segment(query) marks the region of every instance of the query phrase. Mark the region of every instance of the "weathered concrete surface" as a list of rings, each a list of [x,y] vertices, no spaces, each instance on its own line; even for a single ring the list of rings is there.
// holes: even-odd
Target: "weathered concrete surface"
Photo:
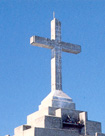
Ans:
[[[62,42],[61,39],[61,22],[55,18],[51,21],[51,40],[47,38],[36,36],[32,36],[30,39],[30,44],[35,46],[42,47],[46,48],[51,49],[52,54],[51,57],[51,91],[55,91],[57,90],[62,91],[62,51],[70,53],[77,54],[81,52],[81,46],[79,45],[68,43]]]
[[[40,110],[47,107],[63,108],[75,109],[75,105],[72,100],[72,98],[71,98],[62,91],[57,90],[55,91],[50,92],[50,94],[42,101],[40,107],[39,105],[39,110]]]
[[[97,132],[101,133],[101,123],[100,122],[90,121],[86,121],[86,134],[89,135],[93,135]]]
[[[61,129],[56,129],[42,128],[35,128],[35,136],[43,136],[43,134],[46,136],[79,136],[78,133],[78,131],[72,130],[73,131],[69,130]]]

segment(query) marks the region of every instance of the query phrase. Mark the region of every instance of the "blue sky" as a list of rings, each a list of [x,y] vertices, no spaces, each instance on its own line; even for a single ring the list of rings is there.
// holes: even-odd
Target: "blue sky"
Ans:
[[[35,35],[50,38],[50,22],[53,18],[53,11],[55,11],[55,17],[61,21],[62,25],[62,41],[81,45],[82,49],[81,53],[77,55],[66,53],[62,53],[62,63],[63,85],[63,91],[71,97],[76,104],[76,109],[86,111],[88,112],[88,119],[91,120],[98,121],[102,123],[102,132],[105,133],[105,0],[45,0],[1,0],[0,3],[0,136],[3,136],[7,134],[13,135],[14,128],[26,123],[26,116],[38,110],[38,106],[45,96],[46,97],[51,90],[50,81],[50,67],[51,51],[48,49],[30,46],[30,36]]]

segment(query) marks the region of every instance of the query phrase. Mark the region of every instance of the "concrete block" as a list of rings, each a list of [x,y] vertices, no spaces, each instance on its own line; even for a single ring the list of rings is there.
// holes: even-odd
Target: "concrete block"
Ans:
[[[42,101],[40,107],[39,105],[39,110],[40,110],[46,107],[50,107],[61,108],[69,108],[74,110],[75,109],[75,105],[70,97],[64,93],[64,92],[59,90],[55,90],[55,91],[50,92],[50,94]]]
[[[58,117],[46,116],[45,117],[45,128],[60,128],[61,130],[62,126],[62,119]]]
[[[55,116],[55,110],[58,108],[52,107],[45,107],[47,108],[43,107],[45,108],[40,108],[42,109],[38,111],[31,114],[27,116],[27,123],[28,125],[32,125],[32,122],[36,120],[35,119],[42,117],[46,115],[50,115]]]
[[[65,116],[69,115],[73,117],[74,118],[78,119],[79,118],[79,114],[83,111],[75,110],[73,110],[69,108],[68,109],[66,108],[62,108],[60,109],[56,109],[55,114],[57,117],[61,117],[62,119],[66,117]]]
[[[22,136],[35,136],[35,128],[32,128],[24,131]],[[21,135],[17,135],[15,136],[19,136]]]
[[[23,131],[31,128],[31,126],[27,125],[24,125],[20,126],[14,129],[14,134],[19,134],[19,136],[22,136],[23,135]]]
[[[95,132],[95,136],[105,136],[105,134],[97,132],[96,134]]]
[[[32,121],[31,124],[33,127],[39,127],[44,128],[45,126],[45,116],[41,116],[43,117],[40,117]]]
[[[84,125],[87,119],[88,121],[88,117],[87,112],[82,112],[79,114],[79,118],[82,122],[83,119],[84,123]]]
[[[101,133],[101,123],[100,122],[90,121],[86,121],[86,134],[89,135],[95,135],[96,131],[97,132]]]
[[[35,128],[35,136],[43,136],[44,133],[44,136],[79,136],[78,133],[78,131],[72,130],[73,131],[69,130],[61,129],[57,129],[43,128]]]

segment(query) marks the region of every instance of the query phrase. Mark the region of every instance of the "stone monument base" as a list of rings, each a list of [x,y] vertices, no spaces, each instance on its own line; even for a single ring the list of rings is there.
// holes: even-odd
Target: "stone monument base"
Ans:
[[[78,135],[83,136],[105,136],[105,134],[102,134],[101,131],[101,123],[99,122],[92,121],[88,120],[87,113],[88,112],[80,111],[75,109],[75,105],[72,101],[72,99],[63,92],[59,91],[56,93],[57,92],[52,92],[42,101],[38,111],[27,116],[27,124],[25,125],[20,126],[16,128],[15,127],[14,136],[80,136]]]

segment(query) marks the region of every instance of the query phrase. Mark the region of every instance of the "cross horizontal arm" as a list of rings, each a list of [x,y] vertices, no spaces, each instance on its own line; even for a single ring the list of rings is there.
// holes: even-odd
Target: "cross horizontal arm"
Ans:
[[[47,48],[52,49],[53,47],[53,41],[50,40],[50,39],[37,36],[32,36],[30,39],[30,44],[34,45],[35,46]]]
[[[62,51],[66,52],[71,53],[77,54],[81,52],[81,46],[79,45],[68,43],[64,42],[60,42],[60,43],[62,47]]]
[[[51,40],[47,38],[36,36],[32,36],[30,39],[30,44],[34,45],[35,46],[42,47],[50,49],[53,49],[54,48],[56,44],[60,45],[62,47],[62,51],[66,52],[71,53],[77,54],[81,52],[81,46],[79,45],[69,43],[63,42],[62,41],[57,43],[58,42],[54,40]]]

